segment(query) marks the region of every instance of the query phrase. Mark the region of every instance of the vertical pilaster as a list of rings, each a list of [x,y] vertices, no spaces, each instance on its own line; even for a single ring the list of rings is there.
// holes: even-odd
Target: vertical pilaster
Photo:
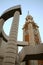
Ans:
[[[23,41],[25,41],[25,29],[23,29]]]
[[[26,62],[21,62],[20,65],[26,65]]]
[[[38,65],[38,60],[34,60],[34,65]]]
[[[43,42],[41,40],[39,29],[36,30],[38,31],[39,43]]]
[[[33,45],[34,47],[35,43],[34,37],[33,28],[32,23],[29,23],[28,27],[29,31],[29,41],[30,45]]]
[[[38,60],[30,60],[30,65],[38,65]]]
[[[14,14],[13,20],[10,32],[8,43],[6,47],[5,55],[3,63],[3,65],[15,65],[15,61],[17,56],[17,43],[16,45],[17,39],[18,28],[19,20],[19,16],[20,14],[17,10]]]

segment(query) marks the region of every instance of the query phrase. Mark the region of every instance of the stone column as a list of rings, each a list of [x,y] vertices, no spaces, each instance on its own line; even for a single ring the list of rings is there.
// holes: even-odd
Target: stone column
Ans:
[[[20,15],[19,11],[16,11],[14,14],[13,20],[10,32],[8,43],[6,47],[5,55],[3,63],[3,65],[15,65],[15,61],[17,56],[17,43],[16,45],[17,39],[18,28],[19,20],[19,15]]]

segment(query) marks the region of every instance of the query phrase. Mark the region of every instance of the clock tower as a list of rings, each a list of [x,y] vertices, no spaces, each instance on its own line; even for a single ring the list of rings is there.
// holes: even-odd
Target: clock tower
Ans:
[[[39,27],[34,21],[32,16],[28,14],[26,17],[26,19],[25,23],[23,27],[23,41],[27,41],[29,45],[33,45],[33,46],[37,44],[41,43],[41,37],[40,39],[39,28],[38,30]]]

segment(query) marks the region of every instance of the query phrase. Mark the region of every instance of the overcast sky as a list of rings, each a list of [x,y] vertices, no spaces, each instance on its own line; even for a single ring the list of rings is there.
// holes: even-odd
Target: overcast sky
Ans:
[[[0,17],[4,11],[9,8],[13,6],[20,5],[21,5],[22,13],[21,17],[20,15],[20,19],[19,22],[20,20],[19,24],[18,37],[18,39],[16,39],[22,41],[23,39],[22,31],[23,33],[22,29],[24,22],[25,24],[25,19],[28,13],[29,10],[29,14],[33,16],[34,20],[37,24],[38,26],[39,24],[40,35],[43,42],[43,0],[0,0]],[[11,25],[13,18],[10,18],[10,19],[6,21],[3,27],[5,32],[6,32],[7,35],[9,35],[9,33]]]

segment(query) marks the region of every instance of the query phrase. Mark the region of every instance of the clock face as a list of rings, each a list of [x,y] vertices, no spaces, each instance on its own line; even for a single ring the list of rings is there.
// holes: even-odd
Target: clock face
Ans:
[[[38,32],[35,28],[34,30],[34,34],[37,35],[38,33]]]
[[[27,30],[26,29],[25,34],[29,34],[29,31]]]

